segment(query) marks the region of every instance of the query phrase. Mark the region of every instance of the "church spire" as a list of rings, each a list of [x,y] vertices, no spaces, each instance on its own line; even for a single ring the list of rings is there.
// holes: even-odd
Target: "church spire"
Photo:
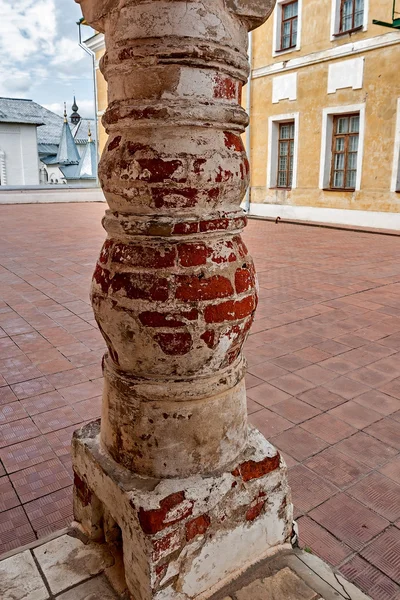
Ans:
[[[64,102],[64,123],[67,123],[67,115],[66,106],[66,102]]]
[[[75,96],[74,95],[74,100],[72,106],[72,113],[70,116],[70,120],[73,125],[77,125],[81,120],[81,117],[78,112],[78,105],[77,105]]]

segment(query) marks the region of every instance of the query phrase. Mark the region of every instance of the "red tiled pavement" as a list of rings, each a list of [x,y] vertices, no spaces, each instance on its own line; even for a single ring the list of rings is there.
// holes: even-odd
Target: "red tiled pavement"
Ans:
[[[390,552],[398,545],[399,520],[396,499],[400,478],[400,238],[368,233],[342,231],[251,220],[244,236],[257,265],[260,284],[260,302],[253,329],[245,348],[250,370],[247,378],[250,420],[278,446],[287,461],[300,529],[300,542],[343,572],[375,600],[393,600],[400,596],[397,562],[393,563]],[[0,552],[9,550],[66,525],[71,519],[71,464],[68,447],[75,427],[100,414],[101,376],[100,363],[104,345],[93,318],[88,297],[90,277],[105,234],[101,226],[104,204],[0,205],[0,460],[0,486],[4,489],[0,511]]]

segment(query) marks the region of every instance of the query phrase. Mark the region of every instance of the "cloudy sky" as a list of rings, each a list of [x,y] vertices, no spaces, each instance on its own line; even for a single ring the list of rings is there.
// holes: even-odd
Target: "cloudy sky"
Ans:
[[[62,112],[63,101],[67,102],[69,113],[74,93],[76,97],[80,113],[85,117],[94,116],[93,100],[92,60],[78,45],[78,29],[76,22],[82,17],[79,5],[72,0],[0,0],[0,96],[31,99],[58,113]],[[83,39],[89,38],[93,31],[83,26]]]

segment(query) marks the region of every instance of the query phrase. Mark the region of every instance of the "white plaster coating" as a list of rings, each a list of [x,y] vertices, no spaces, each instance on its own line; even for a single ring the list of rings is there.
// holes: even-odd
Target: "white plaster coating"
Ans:
[[[306,206],[298,206],[286,204],[272,204],[268,203],[260,204],[252,203],[250,214],[255,216],[276,218],[278,215],[283,219],[315,222],[346,225],[350,226],[394,230],[400,230],[400,198],[399,201],[399,213],[382,212],[340,209],[335,209]]]
[[[127,471],[122,476],[122,469],[99,448],[98,437],[74,439],[73,451],[75,468],[78,474],[84,474],[101,505],[107,506],[122,530],[124,558],[128,585],[136,600],[189,599],[212,595],[211,588],[220,582],[236,576],[245,563],[249,566],[284,544],[291,530],[292,515],[285,463],[281,460],[280,468],[258,478],[237,484],[235,477],[230,470],[213,477],[194,476],[186,479],[150,480],[133,476]],[[159,579],[156,574],[158,554],[150,553],[152,540],[161,540],[172,534],[170,552],[174,552],[178,530],[184,533],[186,522],[205,514],[210,515],[212,535],[199,535],[181,546],[177,557],[170,563],[169,570],[163,575],[161,583],[168,584],[168,577],[179,573],[179,581],[166,586],[163,592],[149,590],[149,585],[154,586]],[[146,511],[158,509],[164,499],[184,490],[185,500],[165,515],[166,527],[154,535],[145,535],[137,520],[138,507]],[[240,460],[260,462],[263,458],[276,456],[276,451],[257,430],[252,429],[249,433],[250,444]],[[264,508],[254,521],[242,519],[236,520],[234,515],[253,507],[255,499],[262,497],[266,500]],[[90,521],[90,506],[82,506],[75,495],[75,513],[86,530]],[[215,562],[215,568],[204,572],[198,558],[200,554]],[[161,547],[162,561],[168,561],[169,552]],[[187,516],[175,523],[192,506]],[[190,589],[183,588],[189,580]],[[79,436],[90,429],[84,428]],[[226,561],[220,558],[225,553]]]
[[[273,78],[272,83],[272,103],[277,103],[283,100],[287,99],[292,101],[297,99],[297,73],[291,73]]]
[[[29,550],[25,551],[0,562],[0,598],[3,600],[47,600],[48,593],[31,554]]]
[[[338,89],[351,88],[354,90],[363,88],[364,65],[365,61],[365,57],[359,57],[354,59],[334,63],[329,65],[328,74],[328,94],[335,93]]]
[[[251,523],[244,523],[229,531],[219,531],[208,544],[203,546],[200,552],[195,555],[190,565],[190,571],[186,569],[180,576],[178,583],[189,598],[193,597],[215,586],[221,579],[225,579],[232,574],[244,564],[251,564],[261,559],[266,538],[270,547],[280,546],[285,537],[285,525],[275,517],[279,509],[280,496],[272,496],[268,498],[269,511]],[[235,565],[235,571],[232,570],[232,565]]]

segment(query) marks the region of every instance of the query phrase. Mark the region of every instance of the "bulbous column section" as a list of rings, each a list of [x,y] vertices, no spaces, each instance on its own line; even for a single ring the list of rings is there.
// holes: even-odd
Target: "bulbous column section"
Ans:
[[[107,50],[99,65],[108,83],[109,106],[102,120],[110,139],[100,162],[99,176],[109,207],[103,222],[108,235],[93,277],[92,300],[96,320],[109,348],[104,364],[105,384],[101,432],[102,443],[115,460],[138,474],[165,477],[217,472],[235,460],[247,442],[247,423],[242,346],[250,328],[257,302],[254,266],[240,235],[246,221],[240,204],[248,184],[249,167],[241,137],[248,119],[240,104],[242,86],[248,78],[247,33],[252,24],[267,18],[274,2],[245,2],[237,0],[158,0],[99,2],[83,0],[81,4],[87,19],[97,29],[104,30]]]
[[[247,48],[248,30],[262,23],[271,13],[275,0],[80,0],[86,21],[105,35],[107,50],[100,65],[108,84],[109,105],[103,119],[109,137],[98,172],[109,207],[103,221],[107,236],[93,275],[92,298],[95,317],[109,349],[103,360],[105,382],[101,424],[93,421],[74,434],[72,446],[74,478],[74,513],[78,528],[93,540],[111,543],[120,537],[127,589],[134,600],[205,600],[240,571],[286,545],[292,529],[292,508],[285,464],[277,450],[247,423],[242,347],[252,323],[257,303],[255,268],[240,235],[247,221],[240,205],[249,181],[249,167],[241,137],[248,119],[240,104],[242,86],[248,78]]]

